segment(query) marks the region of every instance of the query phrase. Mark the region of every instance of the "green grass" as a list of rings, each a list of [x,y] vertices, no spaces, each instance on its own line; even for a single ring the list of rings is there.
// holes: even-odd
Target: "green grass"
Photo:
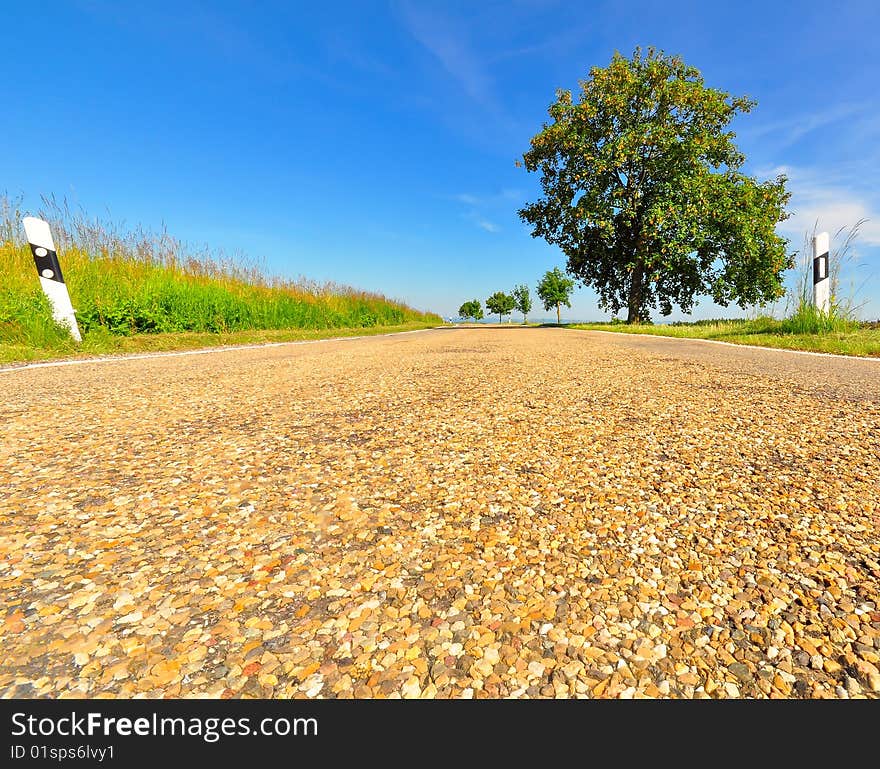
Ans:
[[[818,312],[812,303],[813,289],[812,239],[817,230],[805,233],[802,247],[795,255],[795,284],[787,290],[786,313],[791,308],[791,314],[781,319],[765,316],[752,319],[716,319],[666,325],[627,325],[616,319],[610,323],[569,324],[570,328],[724,341],[730,343],[867,357],[880,357],[880,320],[868,323],[855,320],[860,304],[855,300],[859,289],[853,286],[849,297],[842,292],[843,276],[849,266],[857,263],[855,244],[861,228],[866,220],[861,219],[848,228],[844,227],[832,235],[830,252],[831,308],[828,314]]]
[[[96,223],[48,200],[41,216],[50,221],[65,279],[84,340],[76,346],[66,330],[53,323],[49,303],[41,289],[21,223],[22,214],[16,201],[0,196],[0,361],[8,362],[78,355],[248,342],[266,332],[285,332],[285,340],[429,327],[443,322],[438,315],[421,311],[381,295],[331,283],[319,285],[304,278],[294,281],[271,278],[255,265],[204,250],[197,251],[167,235],[135,230],[126,232],[106,223]]]
[[[868,357],[880,357],[880,327],[843,319],[817,317],[812,308],[802,309],[789,318],[783,319],[764,317],[751,320],[713,320],[667,325],[630,325],[616,323],[570,324],[567,328],[697,339],[708,339],[740,344]]]

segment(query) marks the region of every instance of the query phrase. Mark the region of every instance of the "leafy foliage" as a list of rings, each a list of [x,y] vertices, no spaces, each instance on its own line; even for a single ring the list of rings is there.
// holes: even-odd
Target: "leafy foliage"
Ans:
[[[727,128],[737,113],[750,111],[756,102],[707,87],[697,69],[651,48],[645,54],[638,48],[630,60],[616,53],[607,68],[592,67],[589,79],[582,82],[579,102],[574,102],[570,91],[560,89],[548,112],[553,120],[531,139],[531,149],[522,156],[526,170],[541,173],[542,197],[519,211],[520,217],[534,228],[532,234],[560,247],[567,258],[567,271],[598,291],[601,307],[614,313],[627,307],[629,323],[647,320],[652,307],[669,316],[674,304],[689,312],[697,295],[709,295],[721,306],[733,301],[742,306],[768,302],[783,296],[782,272],[792,266],[785,240],[774,233],[776,224],[788,217],[785,206],[789,198],[784,175],[763,183],[740,172],[745,159],[734,143],[735,134]]]
[[[516,306],[514,297],[503,292],[496,292],[486,300],[486,306],[490,313],[499,315],[499,324],[503,315],[510,314]]]
[[[545,311],[555,307],[557,311],[557,323],[561,324],[561,304],[570,307],[570,296],[574,288],[574,281],[566,276],[557,266],[552,271],[547,271],[537,287],[537,293],[543,304]]]
[[[513,296],[515,304],[513,308],[523,314],[523,323],[527,323],[527,314],[532,310],[532,301],[528,285],[522,284],[515,287],[513,291]]]
[[[458,312],[459,317],[466,319],[470,318],[476,321],[482,319],[484,316],[481,301],[474,299],[463,303],[459,309]]]

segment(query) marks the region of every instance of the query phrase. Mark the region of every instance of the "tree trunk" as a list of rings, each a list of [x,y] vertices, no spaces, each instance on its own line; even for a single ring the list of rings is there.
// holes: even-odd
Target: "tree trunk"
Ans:
[[[644,267],[645,263],[646,238],[644,230],[640,228],[635,238],[634,249],[635,264],[631,276],[628,299],[628,311],[627,324],[639,324],[644,320],[642,313],[644,301],[645,275]]]
[[[628,299],[628,311],[627,324],[638,324],[643,320],[641,314],[643,298],[644,278],[644,270],[641,260],[638,260],[632,273]]]
[[[561,325],[561,318],[560,303],[557,303],[557,325]]]

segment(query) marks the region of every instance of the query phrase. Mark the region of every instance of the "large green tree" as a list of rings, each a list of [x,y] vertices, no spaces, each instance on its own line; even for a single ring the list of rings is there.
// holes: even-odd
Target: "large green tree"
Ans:
[[[481,320],[484,316],[481,302],[475,299],[464,302],[460,307],[458,311],[458,316],[466,320],[471,317],[474,321]]]
[[[528,285],[523,284],[515,287],[513,291],[513,296],[515,303],[515,309],[523,314],[523,323],[527,323],[527,314],[532,310],[532,301]]]
[[[568,90],[559,90],[549,112],[552,119],[531,141],[522,163],[529,172],[541,172],[542,197],[518,211],[521,218],[533,227],[532,234],[560,247],[567,258],[567,271],[598,292],[601,308],[616,313],[626,307],[628,323],[649,320],[652,307],[670,315],[673,305],[690,312],[697,296],[707,295],[723,307],[734,301],[742,307],[769,302],[784,294],[782,273],[793,265],[786,241],[775,233],[775,225],[789,216],[784,210],[789,198],[784,175],[762,182],[741,172],[745,158],[735,145],[730,123],[738,113],[749,112],[756,102],[706,86],[700,72],[677,56],[665,56],[662,51],[637,49],[630,60],[616,53],[607,68],[592,67],[576,103]]]
[[[500,291],[495,293],[486,300],[486,307],[491,313],[499,315],[499,323],[502,323],[502,316],[511,313],[515,307],[515,301],[513,297]]]
[[[555,307],[557,312],[557,325],[561,324],[561,305],[571,306],[569,297],[574,287],[574,281],[566,276],[557,266],[551,271],[546,272],[537,287],[537,293],[543,304],[545,311]]]

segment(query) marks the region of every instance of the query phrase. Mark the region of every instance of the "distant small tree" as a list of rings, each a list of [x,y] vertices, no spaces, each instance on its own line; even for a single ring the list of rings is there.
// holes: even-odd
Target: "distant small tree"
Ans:
[[[561,325],[561,314],[560,307],[563,303],[570,308],[571,306],[569,297],[574,287],[574,281],[564,275],[557,266],[551,271],[547,271],[537,287],[538,296],[542,300],[545,310],[549,310],[555,306],[557,313],[557,324]]]
[[[523,314],[523,323],[527,323],[527,314],[532,310],[532,301],[529,289],[527,285],[523,284],[514,288],[513,293],[513,297],[515,301],[515,309]]]
[[[502,323],[502,316],[511,313],[515,307],[515,302],[514,297],[499,291],[495,293],[486,300],[486,307],[491,313],[499,315],[499,323]]]
[[[478,321],[484,317],[482,305],[477,299],[463,302],[458,311],[459,316],[464,319],[472,318],[474,321]]]

